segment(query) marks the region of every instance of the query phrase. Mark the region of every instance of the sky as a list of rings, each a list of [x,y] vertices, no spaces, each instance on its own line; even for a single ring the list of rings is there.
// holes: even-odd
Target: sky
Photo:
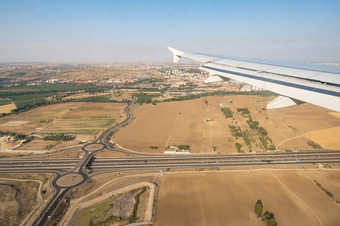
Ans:
[[[66,1],[26,0],[0,0],[0,62],[44,62],[67,63],[108,63],[131,62],[169,62],[173,59],[166,47],[170,46],[186,52],[195,52],[268,59],[314,62],[340,62],[340,1],[322,0],[276,1],[248,0],[223,1],[215,0],[199,1],[173,0],[169,1],[153,0],[97,0],[70,0]]]

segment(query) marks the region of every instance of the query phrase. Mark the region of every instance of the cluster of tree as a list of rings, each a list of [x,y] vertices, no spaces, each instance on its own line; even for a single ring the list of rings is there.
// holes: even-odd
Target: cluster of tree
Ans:
[[[201,70],[199,69],[194,68],[192,69],[188,69],[187,72],[190,73],[201,73]]]
[[[3,136],[10,136],[14,138],[16,140],[23,140],[27,138],[27,136],[26,135],[14,132],[8,132],[0,131],[0,137]]]
[[[154,150],[158,149],[158,146],[150,146],[150,148]]]
[[[181,96],[164,100],[164,102],[176,101],[180,101],[187,100],[195,99],[208,96],[217,96],[236,95],[251,95],[270,96],[274,96],[275,94],[271,92],[267,91],[252,91],[248,92],[234,91],[213,91],[215,92],[210,92],[198,94],[193,94],[185,96]]]
[[[249,126],[253,131],[259,135],[259,138],[262,145],[264,149],[269,150],[275,150],[276,148],[274,144],[272,144],[272,140],[268,137],[268,133],[265,129],[264,127],[259,126],[259,122],[257,121],[252,120],[252,117],[249,115],[248,114],[249,120],[248,118],[247,122]],[[241,110],[241,112],[248,112],[245,110]],[[268,145],[267,141],[270,142],[270,145]]]
[[[24,143],[27,143],[33,140],[35,138],[32,136],[28,136],[24,134],[13,132],[8,132],[0,131],[0,137],[3,136],[9,136],[13,137],[14,140],[25,140]]]
[[[24,95],[41,94],[51,94],[47,96],[49,96],[53,95],[59,92],[78,91],[82,91],[80,90],[91,92],[100,92],[104,91],[108,89],[108,87],[103,86],[89,85],[67,84],[45,84],[43,85],[29,86],[25,86],[11,87],[1,88],[0,97],[5,97],[20,96]],[[15,89],[15,91],[12,90]]]
[[[226,119],[227,118],[232,118],[233,116],[232,111],[227,107],[223,107],[225,108],[221,108],[221,110],[223,113]]]
[[[133,96],[137,97],[137,103],[143,104],[144,103],[152,103],[152,98],[154,97],[158,97],[161,95],[159,94],[147,94],[141,93],[143,94],[137,94]]]
[[[11,103],[11,101],[6,98],[7,99],[1,99],[0,97],[0,105],[6,105]]]
[[[42,139],[45,141],[70,141],[75,139],[75,136],[73,135],[61,133],[57,134],[48,134]]]
[[[334,194],[327,190],[319,183],[315,180],[314,181],[314,182],[320,189],[326,193],[329,197],[334,198]]]
[[[83,98],[75,99],[70,99],[66,101],[71,102],[101,102],[103,103],[108,102],[115,103],[119,101],[115,100],[111,100],[108,96],[104,96],[103,95],[99,96],[92,96]]]
[[[189,150],[190,149],[190,145],[182,145],[184,144],[180,145],[177,147],[181,150]]]
[[[257,200],[256,205],[255,203],[254,210],[255,214],[259,217],[264,221],[266,222],[268,226],[277,226],[277,222],[276,222],[274,214],[268,211],[265,211],[265,213],[263,213],[263,205],[261,200]]]
[[[243,153],[243,151],[241,149],[243,145],[237,142],[235,144],[236,148],[239,153]]]
[[[133,223],[137,221],[138,218],[137,217],[138,206],[140,201],[140,196],[147,191],[147,188],[145,187],[143,187],[141,191],[135,195],[137,196],[134,197],[135,201],[135,202],[132,214],[129,218],[128,221],[129,223]]]
[[[237,108],[237,111],[242,113],[242,115],[250,114],[249,110],[247,109],[249,108]]]
[[[233,136],[236,137],[242,137],[243,135],[241,128],[238,126],[238,127],[231,125],[229,125],[230,130]]]

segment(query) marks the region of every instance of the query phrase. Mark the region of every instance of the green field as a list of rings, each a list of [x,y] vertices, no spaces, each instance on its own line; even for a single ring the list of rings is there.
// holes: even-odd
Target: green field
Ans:
[[[14,102],[17,107],[18,108],[23,107],[29,105],[34,105],[39,103],[43,103],[46,102],[45,97],[49,97],[48,96],[47,94],[25,94],[27,95],[22,95],[10,97],[13,102]]]
[[[161,95],[159,94],[138,94],[134,95],[137,97],[137,103],[150,103],[152,102],[152,98],[154,97],[158,97]]]
[[[4,87],[0,88],[0,96],[17,94],[37,92],[59,92],[74,91],[78,91],[82,90],[87,91],[96,91],[105,89],[106,88],[96,86],[94,85],[88,85],[68,84],[44,84],[40,85],[31,85],[33,86],[28,85],[11,87]]]
[[[18,109],[23,108],[29,105],[33,106],[37,104],[45,103],[46,102],[45,98],[48,97],[61,95],[67,92],[94,92],[103,91],[107,89],[106,87],[101,87],[93,85],[87,85],[65,84],[45,84],[41,85],[37,85],[31,86],[26,85],[24,86],[8,87],[4,87],[0,88],[0,98],[9,98],[14,102]],[[86,99],[82,101],[92,102],[90,101],[99,102],[111,102],[108,97],[95,97]]]

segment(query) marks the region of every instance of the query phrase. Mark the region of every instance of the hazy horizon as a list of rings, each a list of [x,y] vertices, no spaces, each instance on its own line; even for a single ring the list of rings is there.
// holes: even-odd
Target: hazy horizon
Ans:
[[[0,28],[2,32],[0,39],[0,63],[26,62],[86,64],[102,64],[135,62],[140,63],[170,63],[173,57],[166,47],[170,46],[188,52],[197,52],[256,58],[306,62],[340,62],[340,16],[339,12],[340,2],[328,0],[324,1],[287,1],[283,2],[263,1],[192,1],[188,2],[178,1],[167,2],[130,0],[126,1],[102,1],[98,2],[86,1],[59,1],[55,2],[35,1],[12,1],[3,1],[0,10]]]

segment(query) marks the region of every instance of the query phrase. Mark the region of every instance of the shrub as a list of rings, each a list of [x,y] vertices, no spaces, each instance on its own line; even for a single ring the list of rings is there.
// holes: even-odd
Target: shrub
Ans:
[[[177,147],[181,150],[189,150],[190,148],[190,146],[188,145],[180,145]]]
[[[235,146],[236,146],[238,152],[241,153],[242,153],[242,150],[241,149],[243,145],[237,142],[236,142]]]
[[[263,207],[262,202],[261,200],[257,200],[256,205],[255,203],[254,210],[255,214],[259,217],[262,215]]]

